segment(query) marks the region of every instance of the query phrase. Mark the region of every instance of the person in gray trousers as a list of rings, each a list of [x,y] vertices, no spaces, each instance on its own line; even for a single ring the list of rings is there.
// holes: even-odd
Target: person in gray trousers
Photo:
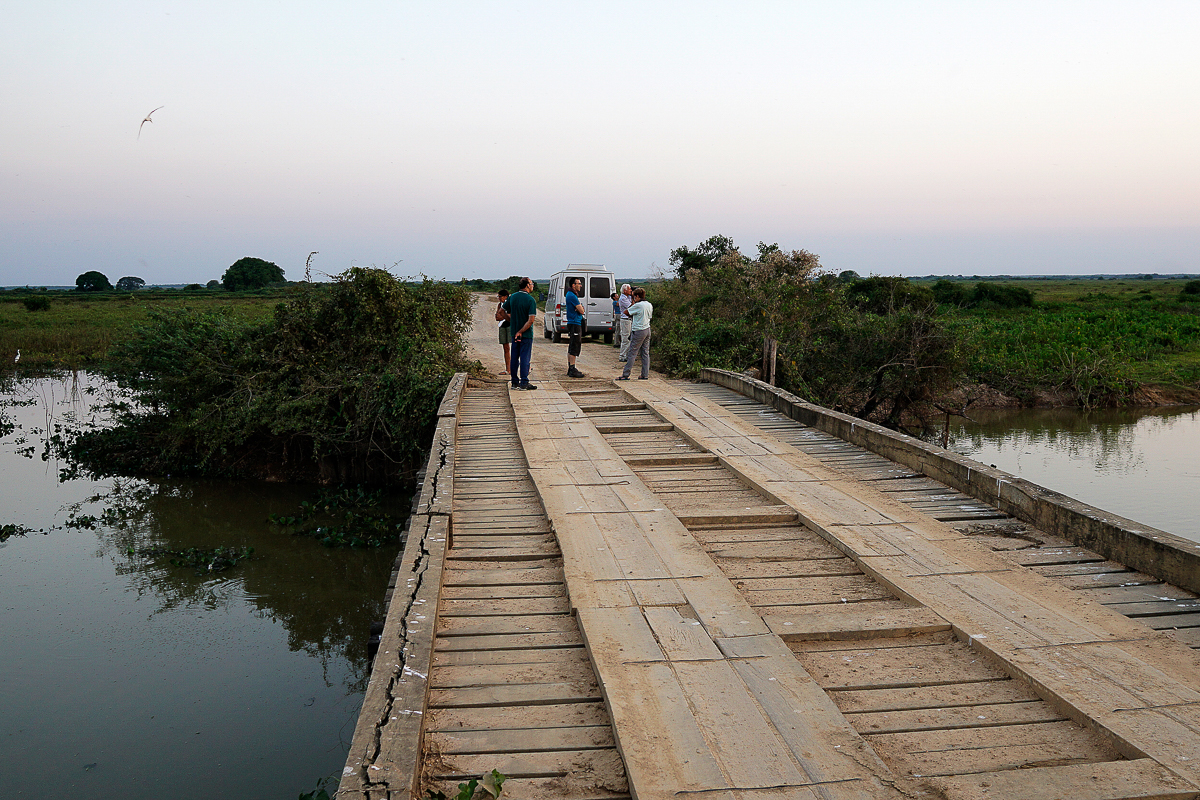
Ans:
[[[645,299],[645,290],[639,287],[633,290],[633,302],[629,309],[631,320],[630,348],[623,372],[616,380],[628,380],[635,358],[641,358],[641,372],[640,379],[644,380],[649,378],[649,356],[651,332],[650,325],[653,309],[652,305]]]

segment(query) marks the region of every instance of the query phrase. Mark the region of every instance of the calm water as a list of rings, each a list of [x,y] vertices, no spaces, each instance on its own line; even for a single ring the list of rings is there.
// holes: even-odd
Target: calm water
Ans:
[[[382,616],[382,599],[395,552],[330,550],[309,539],[290,536],[265,523],[270,512],[291,512],[313,489],[239,482],[58,481],[58,464],[40,460],[40,441],[28,430],[45,427],[51,416],[86,413],[87,399],[70,380],[43,380],[23,385],[18,393],[38,402],[7,412],[25,427],[0,439],[0,523],[47,530],[0,542],[0,672],[6,683],[0,695],[0,767],[6,797],[145,798],[291,798],[313,789],[318,779],[341,771],[366,682],[366,636],[370,622]],[[254,546],[256,557],[212,578],[131,552],[154,546],[181,549],[221,545]],[[61,527],[72,513],[96,515],[119,504],[134,512],[129,524],[82,530]],[[32,459],[15,452],[33,446]]]
[[[1066,410],[972,411],[971,415],[979,424],[954,420],[951,449],[1087,503],[1192,540],[1200,541],[1200,409],[1113,410],[1086,412]]]

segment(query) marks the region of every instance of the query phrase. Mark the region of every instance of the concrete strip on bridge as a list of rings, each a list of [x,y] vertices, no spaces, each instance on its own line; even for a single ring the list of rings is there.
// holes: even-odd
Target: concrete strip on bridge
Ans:
[[[815,459],[788,445],[764,438],[763,433],[715,403],[689,393],[685,387],[651,381],[625,387],[627,392],[704,451],[711,452],[746,482],[795,509],[805,523],[860,563],[868,574],[946,620],[972,647],[1029,681],[1043,696],[1067,707],[1071,716],[1104,732],[1127,757],[1147,756],[1194,783],[1200,783],[1200,673],[1190,650],[1167,637],[1079,596],[1034,573],[1017,568],[951,528],[861,483],[830,475]]]
[[[644,800],[697,792],[726,797],[765,792],[786,797],[857,798],[902,796],[890,785],[895,779],[779,639],[748,604],[683,525],[623,462],[562,387],[544,383],[538,393],[513,393],[514,412],[532,476],[562,549],[568,592],[609,707],[633,795]]]

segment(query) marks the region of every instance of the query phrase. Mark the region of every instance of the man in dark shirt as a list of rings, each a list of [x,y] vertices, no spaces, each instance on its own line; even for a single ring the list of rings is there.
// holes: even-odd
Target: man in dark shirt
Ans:
[[[567,326],[569,338],[568,351],[568,369],[567,376],[573,378],[581,378],[586,376],[575,367],[576,357],[581,353],[583,313],[584,308],[578,295],[582,292],[582,280],[578,277],[571,281],[570,288],[565,295],[564,304],[567,310]]]
[[[533,390],[538,388],[528,380],[533,341],[532,326],[536,320],[537,306],[536,300],[530,294],[533,288],[533,282],[528,276],[520,280],[519,290],[508,298],[503,304],[503,310],[509,313],[512,342],[509,368],[512,388],[518,389]]]

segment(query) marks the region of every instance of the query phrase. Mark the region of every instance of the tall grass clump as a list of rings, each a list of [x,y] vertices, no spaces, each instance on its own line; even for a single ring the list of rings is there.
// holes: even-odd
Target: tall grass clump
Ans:
[[[379,268],[351,268],[328,285],[307,287],[283,302],[263,321],[248,320],[223,310],[177,309],[153,312],[132,338],[112,347],[104,372],[131,395],[131,402],[119,407],[116,428],[77,434],[69,452],[93,471],[133,474],[207,474],[354,483],[381,482],[411,471],[427,440],[440,398],[454,372],[466,369],[464,335],[470,323],[470,295],[463,287],[431,281],[407,285]]]

